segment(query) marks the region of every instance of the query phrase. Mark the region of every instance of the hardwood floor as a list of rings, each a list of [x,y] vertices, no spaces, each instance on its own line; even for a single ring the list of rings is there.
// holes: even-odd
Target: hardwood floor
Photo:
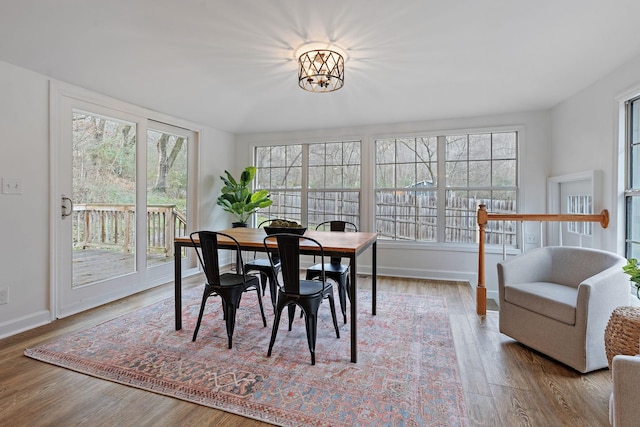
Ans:
[[[432,295],[446,297],[471,426],[608,426],[608,399],[611,388],[610,372],[605,369],[584,376],[524,347],[498,332],[497,312],[489,312],[485,318],[476,315],[471,289],[466,283],[436,282],[385,277],[379,277],[378,288],[382,291]],[[23,355],[24,349],[91,326],[172,295],[173,287],[171,283],[154,289],[53,323],[0,341],[0,422],[4,426],[187,426],[226,426],[251,427],[268,425],[253,420],[87,376],[30,359]],[[200,286],[201,276],[184,280],[183,286]],[[370,277],[359,277],[359,287],[370,287]]]

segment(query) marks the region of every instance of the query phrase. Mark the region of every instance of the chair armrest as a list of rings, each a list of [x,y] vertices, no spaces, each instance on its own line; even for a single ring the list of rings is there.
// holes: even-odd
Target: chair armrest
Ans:
[[[583,281],[578,287],[578,296],[576,308],[576,323],[588,325],[599,328],[606,324],[615,308],[629,305],[630,297],[630,292],[628,275],[622,271],[621,266],[615,265]],[[598,340],[604,331],[599,329],[591,332],[597,335]],[[588,315],[589,322],[585,321]]]
[[[632,356],[618,355],[613,358],[612,365],[613,389],[613,394],[611,402],[613,406],[612,411],[612,425],[620,427],[637,425],[640,418],[640,405],[638,405],[638,397],[640,394],[640,357]]]

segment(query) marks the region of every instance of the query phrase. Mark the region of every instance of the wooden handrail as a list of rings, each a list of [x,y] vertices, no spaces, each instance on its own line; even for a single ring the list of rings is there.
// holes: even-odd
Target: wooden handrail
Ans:
[[[487,303],[485,277],[485,258],[484,254],[485,238],[485,227],[488,222],[492,220],[515,221],[561,222],[599,222],[602,228],[607,228],[609,223],[609,213],[606,209],[602,210],[600,214],[499,214],[487,213],[485,204],[480,204],[477,213],[477,221],[479,228],[479,238],[478,281],[476,292],[477,315],[486,315],[486,307]]]

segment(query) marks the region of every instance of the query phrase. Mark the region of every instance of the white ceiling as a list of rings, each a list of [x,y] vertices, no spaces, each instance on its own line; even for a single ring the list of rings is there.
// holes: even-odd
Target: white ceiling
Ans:
[[[637,34],[640,0],[395,0],[139,0],[0,0],[0,60],[164,113],[234,133],[312,129],[473,116],[550,108],[640,53],[640,38]],[[347,50],[349,58],[345,66],[345,86],[337,92],[320,94],[306,92],[298,87],[293,50],[308,41],[330,41]]]

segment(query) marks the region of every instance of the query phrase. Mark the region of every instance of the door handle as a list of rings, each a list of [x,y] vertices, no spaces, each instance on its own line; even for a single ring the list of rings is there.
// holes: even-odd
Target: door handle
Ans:
[[[62,219],[69,216],[73,213],[73,201],[71,198],[67,197],[63,194],[61,203],[62,213],[61,215]],[[68,200],[70,206],[69,207],[65,204]]]

